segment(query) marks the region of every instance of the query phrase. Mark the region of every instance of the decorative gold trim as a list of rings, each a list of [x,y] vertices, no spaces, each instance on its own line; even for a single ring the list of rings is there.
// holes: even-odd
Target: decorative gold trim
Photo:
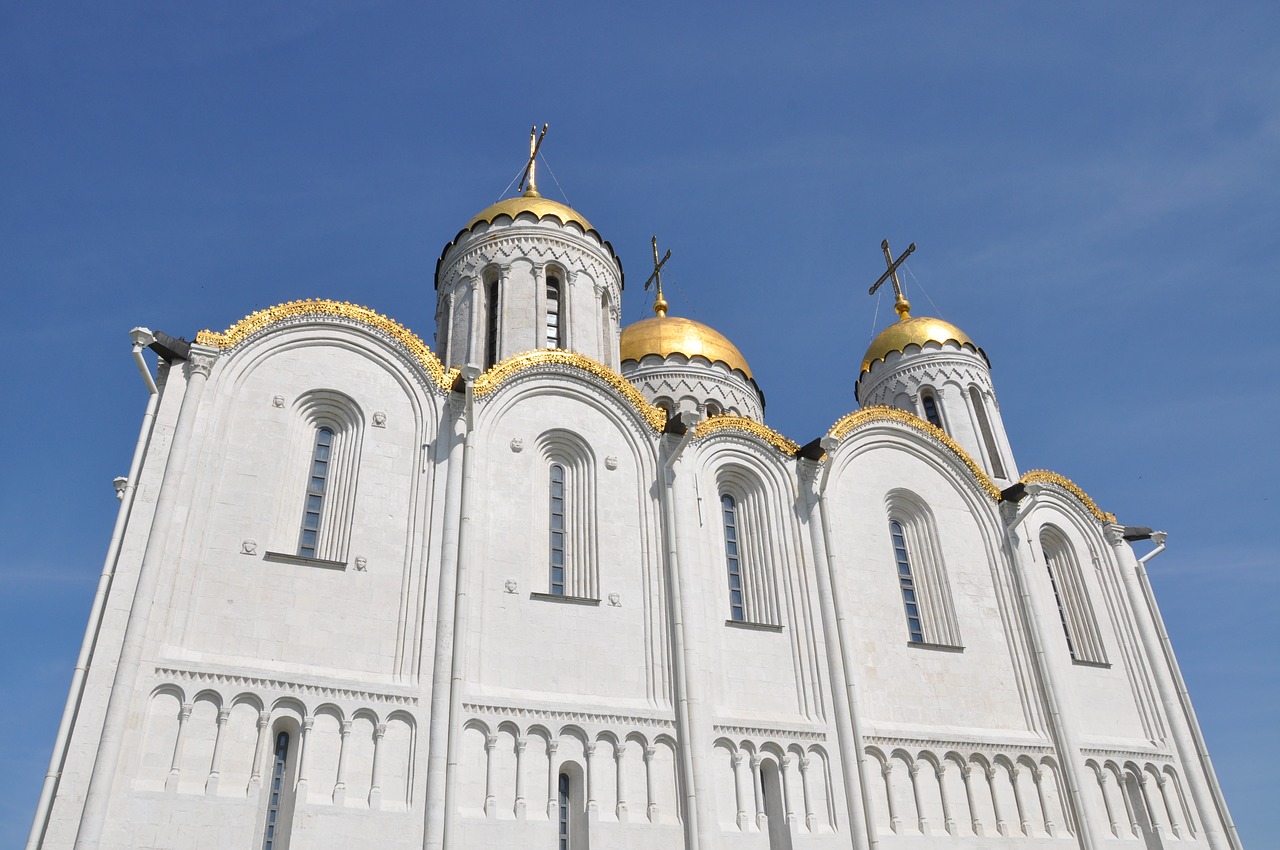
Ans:
[[[639,412],[655,431],[661,431],[666,425],[666,412],[650,404],[639,391],[621,375],[604,365],[579,353],[557,349],[541,349],[514,355],[496,364],[477,378],[474,385],[474,394],[478,399],[493,394],[505,382],[521,372],[546,365],[566,366],[582,370],[606,382]]]
[[[1116,519],[1114,514],[1102,511],[1092,499],[1073,481],[1058,473],[1047,470],[1032,470],[1025,473],[1020,480],[1022,484],[1039,483],[1054,484],[1064,489],[1079,500],[1100,522],[1115,523]]]
[[[999,501],[1001,491],[989,476],[960,445],[943,430],[908,412],[885,405],[877,405],[861,409],[847,414],[830,427],[828,435],[840,440],[862,425],[879,421],[891,421],[911,428],[940,442],[963,462],[981,486],[993,500]]]
[[[249,338],[275,324],[291,319],[315,316],[341,318],[361,323],[387,335],[400,344],[421,364],[432,380],[446,390],[452,385],[457,370],[446,371],[440,361],[421,338],[394,320],[363,306],[323,299],[303,299],[273,306],[250,314],[220,333],[206,329],[199,332],[196,343],[225,350],[235,347]]]
[[[727,415],[720,415],[706,418],[698,424],[695,431],[695,437],[700,438],[726,430],[742,432],[761,439],[789,456],[793,455],[801,448],[798,444],[764,425],[746,417]]]

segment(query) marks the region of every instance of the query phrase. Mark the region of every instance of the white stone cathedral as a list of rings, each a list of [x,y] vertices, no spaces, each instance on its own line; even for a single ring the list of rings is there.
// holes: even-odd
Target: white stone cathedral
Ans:
[[[81,654],[28,847],[313,850],[347,848],[546,848],[550,850],[770,848],[1240,848],[1143,566],[1164,547],[1163,534],[1120,524],[1062,475],[1019,471],[996,400],[987,355],[953,324],[912,314],[894,279],[899,318],[869,344],[854,390],[862,405],[803,447],[763,425],[764,397],[739,349],[710,327],[670,315],[659,285],[655,316],[620,329],[623,274],[614,250],[580,213],[530,191],[482,210],[444,248],[436,269],[436,348],[389,318],[351,304],[309,299],[266,309],[192,344],[138,328],[133,349],[152,391]],[[146,345],[161,355],[154,384],[140,353]]]

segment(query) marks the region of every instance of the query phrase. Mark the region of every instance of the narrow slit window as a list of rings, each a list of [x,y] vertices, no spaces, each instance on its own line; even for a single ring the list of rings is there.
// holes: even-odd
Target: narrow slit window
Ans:
[[[442,307],[437,332],[437,353],[442,363],[447,365],[448,361],[448,340],[451,329],[451,312],[449,303],[446,299]]]
[[[549,594],[563,596],[566,591],[565,577],[566,565],[565,536],[565,468],[559,464],[553,464],[550,468],[550,511],[549,522],[550,544],[550,573]]]
[[[1051,586],[1060,620],[1064,633],[1070,656],[1073,660],[1078,660],[1077,654],[1068,620],[1067,612],[1065,608],[1052,561],[1046,557],[1047,569]]]
[[[564,773],[560,773],[558,777],[558,850],[569,850],[570,844],[570,777]]]
[[[499,304],[499,292],[498,283],[495,278],[486,284],[486,306],[487,326],[485,364],[486,369],[491,367],[497,362],[498,354]]]
[[[263,850],[271,850],[279,846],[279,832],[281,828],[282,803],[286,787],[286,768],[290,736],[285,732],[281,732],[277,735],[273,764],[270,776],[270,788],[264,834]]]
[[[924,643],[923,624],[903,526],[900,522],[894,520],[889,523],[900,585],[908,627],[910,641],[914,643]]]
[[[722,504],[730,607],[731,619],[736,622],[746,622],[743,588],[741,561],[736,502],[731,495],[725,494],[722,498]]]
[[[562,348],[561,301],[561,289],[559,277],[548,275],[546,279],[546,347],[553,349]]]
[[[300,536],[298,554],[304,557],[316,557],[317,548],[329,475],[329,469],[334,438],[334,431],[326,427],[318,429],[314,448]]]
[[[982,395],[977,388],[971,386],[969,392],[983,440],[986,449],[990,460],[991,472],[996,478],[1005,478],[1005,473]]]
[[[921,400],[926,420],[931,424],[942,429],[943,426],[935,397],[931,392],[927,392],[922,395]]]

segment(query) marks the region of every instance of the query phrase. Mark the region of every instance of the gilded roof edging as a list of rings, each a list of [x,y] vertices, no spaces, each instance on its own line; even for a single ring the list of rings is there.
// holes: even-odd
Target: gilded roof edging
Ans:
[[[982,489],[995,501],[1000,501],[1001,490],[990,477],[959,444],[942,429],[906,411],[885,405],[877,405],[851,412],[832,425],[827,435],[842,440],[857,428],[875,422],[894,422],[913,429],[939,442],[960,460],[968,469]]]
[[[494,393],[507,381],[522,372],[547,365],[566,366],[584,371],[609,385],[642,416],[653,429],[660,432],[666,425],[666,415],[663,410],[650,404],[636,388],[620,374],[599,362],[576,352],[557,349],[540,349],[514,355],[501,361],[480,375],[475,381],[474,392],[476,398],[483,398]]]
[[[720,415],[703,419],[695,428],[695,438],[701,438],[723,431],[736,431],[751,435],[771,445],[788,456],[792,456],[800,449],[800,445],[781,434],[754,420],[746,417],[727,415]]]
[[[259,333],[288,320],[311,317],[329,317],[346,319],[365,325],[386,335],[403,346],[424,369],[433,381],[443,389],[449,389],[458,370],[446,370],[441,362],[421,338],[397,321],[363,306],[326,299],[302,299],[272,306],[247,315],[221,333],[206,329],[198,332],[196,343],[223,350],[232,349]]]
[[[1047,470],[1032,470],[1023,474],[1020,480],[1022,484],[1039,483],[1053,484],[1065,490],[1082,503],[1087,510],[1099,521],[1105,523],[1116,523],[1116,518],[1113,513],[1105,512],[1100,508],[1088,494],[1073,481],[1058,473]]]

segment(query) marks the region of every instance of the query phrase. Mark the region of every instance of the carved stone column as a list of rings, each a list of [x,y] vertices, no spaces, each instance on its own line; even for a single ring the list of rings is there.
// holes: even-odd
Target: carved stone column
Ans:
[[[953,815],[953,810],[949,790],[947,786],[946,777],[949,762],[943,760],[934,765],[936,777],[938,783],[943,814],[945,832],[949,835],[956,835],[956,825]]]
[[[978,768],[972,763],[967,763],[962,769],[962,776],[964,783],[971,820],[971,828],[973,833],[978,836],[984,836],[985,829],[979,817],[973,790],[973,776]]]
[[[306,759],[308,742],[310,738],[310,733],[314,725],[314,718],[308,717],[303,720],[299,737],[299,745],[297,763],[297,781],[295,787],[295,806],[306,802],[307,793],[309,786],[309,778],[306,771],[307,767]]]
[[[270,728],[270,712],[266,710],[260,710],[257,722],[258,735],[255,747],[251,776],[245,793],[251,793],[253,788],[261,785],[261,769]]]
[[[496,816],[496,799],[494,785],[496,781],[494,767],[495,752],[498,741],[498,736],[490,733],[486,738],[485,744],[486,760],[486,770],[484,812],[486,817],[491,819]]]
[[[558,766],[556,762],[556,755],[558,751],[558,741],[549,740],[547,745],[548,767],[548,791],[547,814],[549,820],[554,823],[557,821],[558,811]]]
[[[515,790],[514,815],[518,821],[524,821],[526,817],[526,803],[524,787],[524,755],[528,742],[527,737],[522,736],[517,738],[515,747],[516,761]]]
[[[996,827],[998,834],[1006,836],[1009,834],[996,784],[996,780],[998,773],[998,768],[994,765],[987,768],[985,772],[992,801],[994,814],[996,821]]]
[[[757,754],[753,754],[750,761],[756,811],[755,820],[758,829],[767,829],[767,815],[763,795],[763,786],[761,772],[762,758]]]
[[[896,834],[900,833],[900,819],[897,811],[894,797],[892,775],[894,771],[894,763],[890,761],[884,764],[882,768],[882,775],[886,792],[887,807],[889,812],[891,831]]]
[[[924,813],[919,778],[920,770],[920,766],[919,762],[913,762],[910,766],[910,777],[912,785],[914,802],[916,807],[918,822],[918,829],[922,835],[929,835],[929,829],[927,819]]]
[[[1120,837],[1120,828],[1112,802],[1109,788],[1111,776],[1107,770],[1100,768],[1097,774],[1097,779],[1103,799],[1107,819],[1113,836]]]
[[[790,789],[790,779],[793,756],[787,755],[782,758],[780,766],[780,779],[783,802],[784,817],[787,824],[793,824],[795,819]]]
[[[225,741],[225,730],[231,713],[229,708],[220,708],[217,717],[217,728],[209,775],[206,781],[205,790],[206,795],[216,795],[218,787],[222,757]]]
[[[1019,780],[1024,768],[1019,764],[1014,764],[1010,772],[1010,777],[1014,795],[1015,805],[1021,832],[1027,836],[1031,836],[1030,825],[1026,813],[1022,790]]]
[[[340,733],[340,749],[336,780],[332,796],[333,803],[337,806],[341,806],[345,804],[347,762],[350,748],[350,735],[352,728],[352,723],[349,719],[341,722]]]
[[[745,807],[747,803],[747,794],[744,790],[743,771],[742,767],[746,760],[746,754],[738,750],[732,756],[736,802],[736,821],[738,828],[742,831],[746,831],[749,821]]]
[[[379,810],[382,796],[381,784],[381,766],[384,737],[387,728],[385,723],[378,723],[374,729],[374,743],[373,762],[371,772],[371,783],[368,800],[370,810]]]
[[[187,727],[193,708],[192,703],[182,703],[178,718],[178,728],[169,773],[166,779],[165,788],[166,792],[176,792],[181,769],[180,764],[185,741]]]
[[[619,823],[628,823],[628,808],[627,799],[630,789],[626,787],[626,771],[625,767],[628,749],[625,740],[618,742],[616,753],[616,779],[617,797],[615,814]]]
[[[809,775],[811,760],[808,756],[799,758],[798,765],[801,775],[803,803],[805,814],[804,818],[806,830],[813,833],[816,818],[813,807]]]
[[[1056,837],[1056,826],[1046,804],[1046,800],[1043,787],[1044,771],[1043,765],[1038,765],[1032,773],[1032,777],[1035,784],[1039,804],[1043,820],[1043,824],[1047,834],[1051,837]]]
[[[593,822],[598,818],[596,795],[596,771],[593,763],[597,749],[597,742],[589,742],[584,745],[584,762],[586,806],[588,822]]]
[[[656,748],[652,746],[647,746],[644,751],[644,759],[646,770],[647,817],[651,823],[657,823],[659,815],[655,791],[655,780],[653,762],[656,752]]]

